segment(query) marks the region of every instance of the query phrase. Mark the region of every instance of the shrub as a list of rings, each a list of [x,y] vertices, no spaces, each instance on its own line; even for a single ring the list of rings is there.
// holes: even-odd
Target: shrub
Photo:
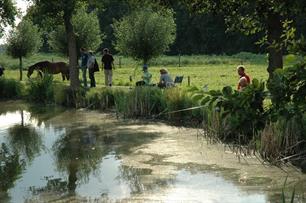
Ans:
[[[20,82],[13,79],[10,79],[0,78],[0,97],[3,99],[10,99],[15,98],[13,99],[20,98],[21,98],[23,93],[23,86]]]
[[[28,93],[27,96],[28,100],[41,103],[53,103],[54,101],[54,95],[53,80],[53,76],[48,74],[45,74],[42,78],[38,78],[30,80],[29,81]]]

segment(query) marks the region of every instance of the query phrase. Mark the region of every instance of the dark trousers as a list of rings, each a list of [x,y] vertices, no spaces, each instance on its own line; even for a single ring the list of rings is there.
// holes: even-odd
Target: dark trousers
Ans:
[[[92,87],[96,87],[96,84],[94,74],[94,70],[90,69],[89,68],[89,72],[90,86]]]
[[[143,81],[138,81],[137,83],[136,81],[136,86],[144,86],[145,84],[145,82]]]

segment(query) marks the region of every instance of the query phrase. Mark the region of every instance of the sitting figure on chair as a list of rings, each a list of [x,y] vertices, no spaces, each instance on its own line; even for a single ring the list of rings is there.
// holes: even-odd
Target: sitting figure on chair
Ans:
[[[151,85],[151,81],[152,75],[153,74],[149,73],[147,64],[144,64],[143,67],[143,74],[142,78],[143,80],[136,82],[136,86],[147,86]]]
[[[158,87],[162,88],[173,87],[174,85],[174,83],[171,77],[168,72],[165,68],[161,68],[163,69],[160,69],[160,80],[158,84]]]

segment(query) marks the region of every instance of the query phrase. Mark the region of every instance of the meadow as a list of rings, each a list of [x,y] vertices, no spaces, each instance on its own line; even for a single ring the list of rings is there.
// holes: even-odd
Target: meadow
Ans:
[[[185,76],[181,85],[183,88],[188,86],[188,75],[190,78],[190,86],[202,87],[207,85],[209,90],[214,89],[221,89],[225,86],[229,86],[236,88],[238,77],[236,70],[237,65],[241,64],[245,65],[247,74],[254,78],[265,81],[268,77],[268,74],[266,70],[267,64],[267,56],[263,55],[243,52],[238,54],[230,56],[224,55],[212,55],[168,56],[162,56],[153,60],[149,64],[149,70],[153,76],[153,84],[159,81],[159,69],[164,67],[167,68],[173,78],[176,76]],[[130,86],[135,85],[135,82],[141,79],[142,71],[142,67],[141,63],[127,57],[115,55],[115,67],[113,79],[113,84],[116,86]],[[26,75],[27,67],[39,61],[45,60],[54,61],[63,61],[67,62],[69,58],[54,54],[39,53],[23,59],[24,81],[27,81]],[[6,68],[5,74],[5,78],[19,79],[19,60],[10,57],[3,53],[0,56],[0,64]],[[97,86],[104,86],[104,74],[101,70],[95,74]],[[285,66],[290,65],[293,57],[288,55],[285,59]],[[101,55],[96,55],[99,66],[101,68]],[[53,78],[57,81],[61,81],[61,75],[57,75]],[[82,75],[80,70],[80,79],[82,79]],[[130,81],[130,76],[132,77],[132,81]],[[37,76],[35,73],[33,77]]]

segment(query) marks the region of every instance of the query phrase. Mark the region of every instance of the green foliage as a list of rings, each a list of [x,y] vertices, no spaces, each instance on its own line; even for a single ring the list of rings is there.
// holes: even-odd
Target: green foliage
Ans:
[[[54,93],[53,80],[53,76],[48,74],[45,74],[42,78],[38,78],[29,80],[29,86],[27,91],[29,92],[27,94],[28,100],[41,103],[53,103],[54,99]]]
[[[54,102],[59,105],[65,105],[66,103],[67,97],[66,95],[68,87],[67,86],[63,84],[59,84],[53,83],[54,87],[54,92],[53,90],[54,96]]]
[[[23,86],[22,85],[20,82],[13,79],[0,78],[0,95],[1,99],[5,99],[20,98],[22,97],[23,90]]]
[[[33,25],[30,21],[25,20],[19,23],[19,24],[14,31],[9,34],[8,40],[7,53],[13,57],[16,58],[26,57],[31,54],[36,52],[39,48],[41,45],[41,39],[39,31],[37,27]]]
[[[86,94],[87,107],[94,109],[100,109],[104,110],[109,109],[115,105],[114,96],[114,95],[113,91],[109,88],[105,87],[106,88],[98,89],[93,88],[89,90]]]
[[[96,50],[99,46],[101,42],[104,37],[104,35],[100,33],[99,23],[96,12],[92,12],[88,13],[86,6],[81,6],[83,7],[78,8],[76,14],[72,18],[72,22],[75,34],[76,34],[76,39],[77,49],[84,47],[89,49]],[[50,38],[49,42],[51,46],[54,50],[63,54],[68,55],[68,43],[65,31],[66,33],[64,25],[60,25],[50,34]]]
[[[205,98],[202,103],[208,104],[211,108],[220,113],[222,130],[219,136],[223,141],[227,141],[239,143],[248,143],[252,140],[254,135],[264,128],[266,120],[266,116],[263,107],[263,101],[265,98],[264,83],[254,79],[250,85],[249,85],[240,92],[231,90],[233,89],[228,86],[224,87],[222,91],[211,90],[208,94],[209,94],[208,98]]]
[[[17,15],[17,11],[15,5],[12,0],[2,0],[0,3],[0,38],[2,37],[4,29],[7,25],[12,25],[14,24],[15,16]]]
[[[280,115],[289,118],[298,114],[300,115],[306,112],[306,63],[302,62],[290,67],[283,70],[279,70],[275,71],[273,78],[269,79],[268,88],[271,93],[271,99],[273,104],[274,110],[277,114],[276,116]]]
[[[165,10],[155,11],[151,8],[147,8],[144,10],[137,10],[133,12],[119,21],[114,22],[114,32],[116,39],[115,47],[121,53],[125,55],[133,57],[137,60],[142,60],[145,64],[151,59],[156,57],[160,55],[169,48],[169,45],[174,42],[175,37],[175,33],[176,27],[174,22],[173,13],[169,10]]]

